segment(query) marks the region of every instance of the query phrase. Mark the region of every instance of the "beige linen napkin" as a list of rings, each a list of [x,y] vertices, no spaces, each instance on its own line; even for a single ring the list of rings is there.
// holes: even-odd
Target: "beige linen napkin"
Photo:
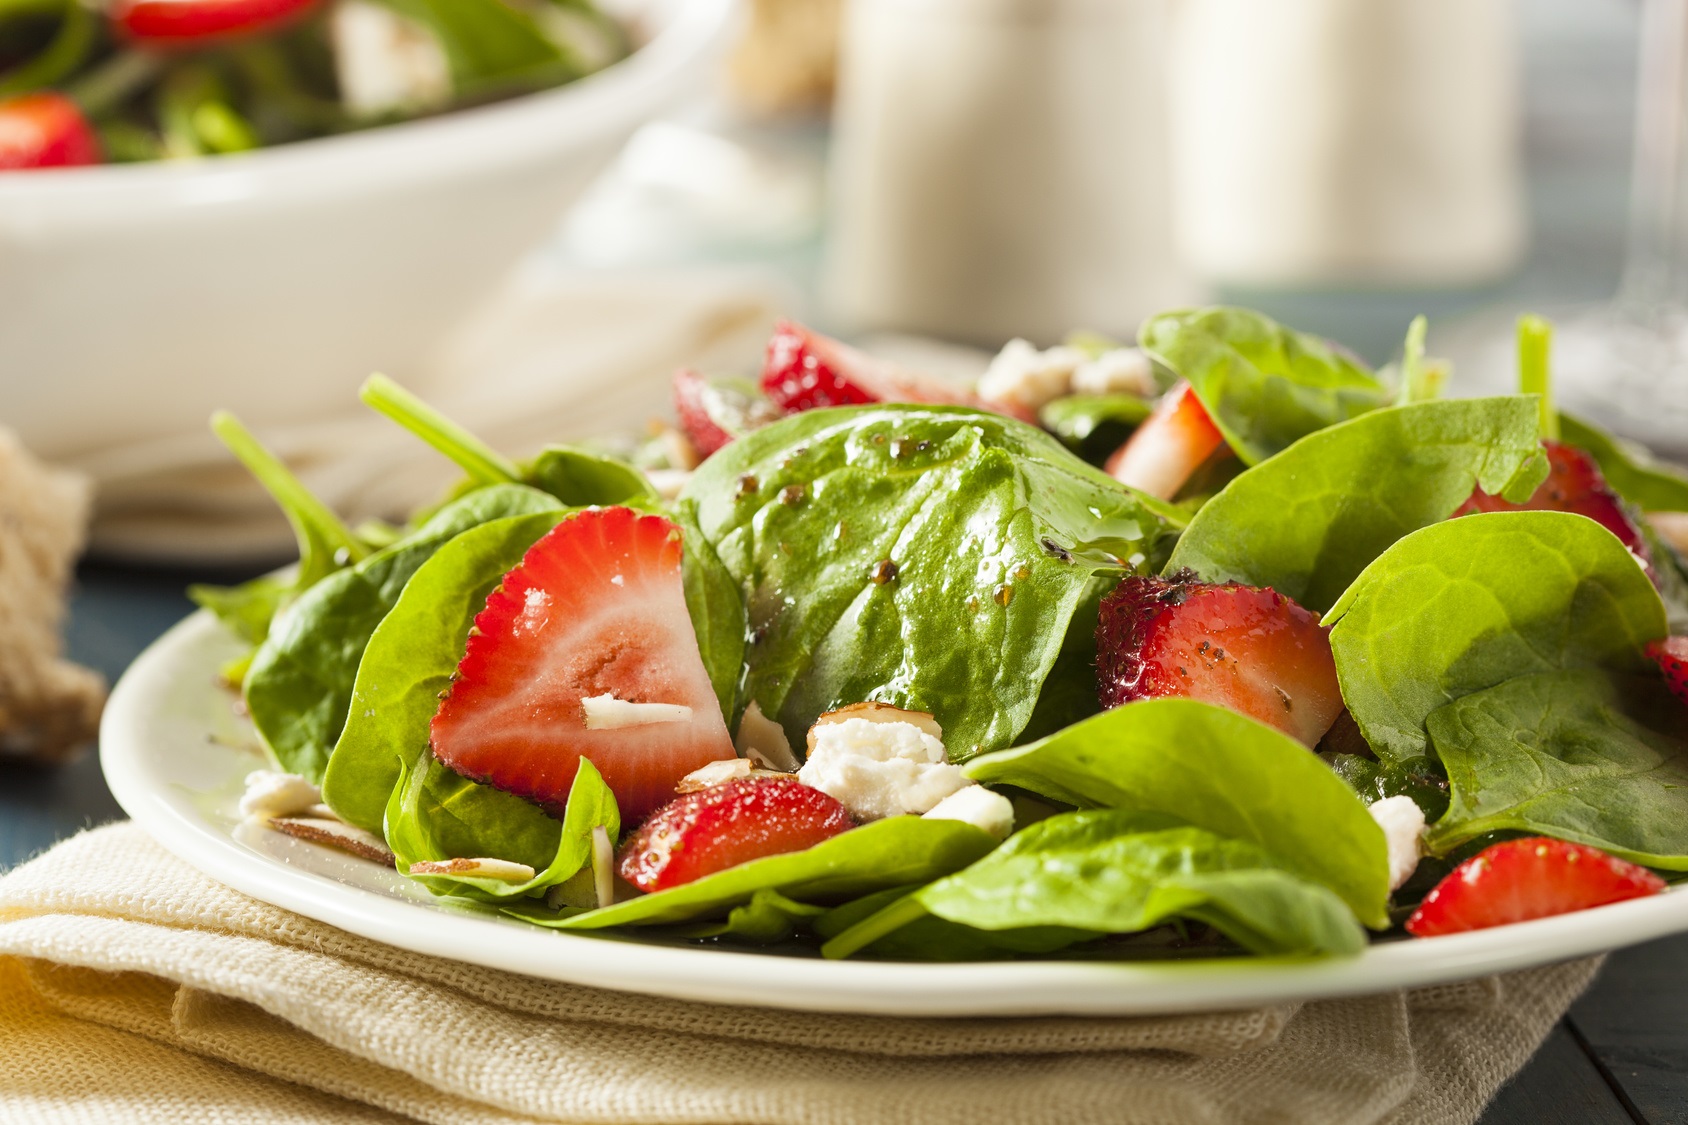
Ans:
[[[0,879],[0,1121],[13,1123],[393,1121],[408,1118],[445,1125],[540,1122],[1035,1123],[1470,1122],[1505,1078],[1521,1065],[1598,968],[1594,960],[1405,993],[1215,1015],[1144,1018],[905,1019],[795,1013],[672,1001],[547,982],[395,950],[249,899],[212,882],[126,824],[85,832]]]

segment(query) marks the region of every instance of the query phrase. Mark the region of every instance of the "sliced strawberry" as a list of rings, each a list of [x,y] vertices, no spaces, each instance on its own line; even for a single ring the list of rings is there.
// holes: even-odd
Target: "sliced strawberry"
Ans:
[[[1001,404],[987,403],[948,382],[909,372],[793,322],[781,321],[770,339],[761,383],[764,393],[783,411],[796,412],[825,407],[885,403],[917,403],[958,405],[1008,415],[1036,424],[1033,413]]]
[[[451,769],[561,814],[581,756],[590,758],[615,794],[624,823],[631,824],[672,797],[678,780],[708,762],[736,756],[701,656],[682,590],[680,531],[663,518],[617,507],[584,511],[566,519],[534,545],[491,596],[477,617],[455,679],[431,724],[433,753]],[[582,700],[606,697],[637,704],[677,704],[691,711],[678,719],[671,708],[660,720],[589,726]]]
[[[1543,837],[1531,837],[1494,844],[1459,865],[1434,887],[1404,925],[1409,933],[1421,937],[1450,934],[1556,915],[1663,892],[1667,884],[1650,871],[1589,846]]]
[[[782,416],[782,412],[753,385],[743,380],[709,379],[692,369],[679,369],[673,377],[673,390],[680,426],[701,457],[707,457],[733,440]]]
[[[252,35],[278,27],[301,17],[313,7],[318,0],[117,0],[111,11],[112,20],[129,38],[157,46],[201,46],[208,42],[232,37]]]
[[[1659,665],[1669,690],[1685,703],[1688,703],[1688,636],[1671,636],[1653,642],[1646,647],[1646,654]]]
[[[1181,381],[1162,397],[1152,414],[1106,462],[1105,471],[1124,484],[1164,500],[1171,500],[1196,469],[1222,446],[1224,438],[1188,382]]]
[[[804,850],[855,826],[846,808],[834,798],[791,777],[759,776],[739,779],[682,795],[653,814],[624,845],[617,863],[620,877],[647,893],[668,889],[755,859]]]
[[[98,140],[75,102],[57,93],[40,92],[0,100],[0,171],[100,164],[101,152]]]
[[[1187,571],[1169,581],[1158,577],[1129,577],[1102,600],[1097,630],[1099,695],[1105,709],[1143,698],[1186,697],[1228,707],[1275,727],[1313,747],[1344,710],[1328,637],[1317,616],[1269,588],[1199,582]]]
[[[1568,512],[1588,516],[1614,533],[1625,546],[1651,566],[1650,553],[1636,523],[1627,512],[1623,503],[1607,484],[1596,462],[1585,451],[1554,441],[1543,441],[1549,461],[1549,475],[1525,503],[1515,504],[1477,489],[1453,515],[1458,516],[1482,512],[1541,510]]]

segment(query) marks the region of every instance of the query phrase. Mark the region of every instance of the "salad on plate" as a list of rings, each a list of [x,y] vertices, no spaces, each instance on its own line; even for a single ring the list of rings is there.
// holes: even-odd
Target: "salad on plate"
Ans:
[[[620,59],[630,48],[624,28],[589,0],[0,0],[0,171],[198,157],[243,151],[400,121],[568,83]]]
[[[229,415],[212,426],[274,495],[299,535],[297,568],[193,596],[251,646],[225,673],[277,767],[252,774],[240,811],[274,829],[383,862],[457,905],[560,930],[908,960],[1355,955],[1374,939],[1430,938],[1659,894],[1688,867],[1688,584],[1682,558],[1688,477],[1553,406],[1546,323],[1520,321],[1520,394],[1450,399],[1416,320],[1397,364],[1376,372],[1344,349],[1241,308],[1204,308],[1151,317],[1133,348],[1087,335],[1044,351],[1015,340],[972,387],[906,372],[794,323],[778,326],[759,380],[675,375],[677,423],[644,444],[558,445],[513,462],[379,375],[362,397],[463,468],[461,484],[403,526],[346,527]]]

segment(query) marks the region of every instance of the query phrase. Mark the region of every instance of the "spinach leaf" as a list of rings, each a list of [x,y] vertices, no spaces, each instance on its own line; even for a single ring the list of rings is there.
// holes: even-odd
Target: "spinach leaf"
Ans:
[[[935,962],[955,962],[1004,959],[1025,955],[1047,955],[1099,937],[1094,931],[1060,926],[1038,926],[987,930],[957,923],[921,910],[908,922],[864,943],[850,938],[851,956],[867,955],[878,959]],[[817,935],[830,941],[917,892],[920,887],[905,887],[879,892],[833,908],[814,920],[812,928]]]
[[[965,867],[993,849],[998,841],[974,826],[960,822],[898,816],[866,824],[803,851],[754,860],[672,889],[646,895],[593,911],[561,917],[524,913],[526,919],[561,930],[593,930],[619,926],[661,925],[724,917],[731,909],[750,902],[757,891],[773,891],[798,903],[825,904],[850,900],[885,888],[922,883]]]
[[[274,616],[293,589],[294,578],[266,574],[232,587],[198,584],[188,586],[187,595],[199,606],[209,611],[227,628],[239,638],[254,646],[261,644],[267,636]]]
[[[743,667],[746,633],[745,611],[736,580],[723,564],[698,526],[695,502],[683,500],[676,504],[672,517],[681,528],[683,549],[682,574],[686,600],[703,660],[729,730],[737,730],[739,714],[736,704]]]
[[[1167,569],[1190,568],[1208,582],[1236,581],[1271,588],[1318,612],[1327,609],[1376,556],[1407,533],[1448,518],[1471,494],[1474,487],[1518,501],[1526,500],[1545,477],[1548,465],[1540,447],[1535,400],[1514,396],[1483,399],[1432,401],[1374,411],[1306,436],[1279,455],[1244,472],[1201,509],[1179,541]]]
[[[408,763],[393,793],[386,813],[387,837],[402,870],[420,861],[494,857],[526,863],[535,868],[535,877],[520,884],[474,876],[412,875],[433,893],[490,902],[529,897],[574,875],[590,862],[592,829],[603,826],[613,841],[619,834],[619,814],[615,798],[591,760],[582,759],[573,781],[561,824],[541,813],[544,826],[531,815],[508,816],[512,801],[536,814],[538,810],[510,794],[473,783],[439,765],[425,748],[416,761]]]
[[[497,485],[477,490],[444,506],[414,533],[312,586],[276,616],[266,640],[256,653],[244,681],[245,700],[254,725],[282,767],[320,782],[334,743],[344,726],[360,661],[370,637],[398,599],[407,581],[442,545],[468,529],[498,518],[563,510],[554,497],[523,485]]]
[[[1576,667],[1644,671],[1643,644],[1665,634],[1665,610],[1646,572],[1615,536],[1587,517],[1560,512],[1522,511],[1470,515],[1425,528],[1402,538],[1367,567],[1326,615],[1339,682],[1350,712],[1381,761],[1394,764],[1430,751],[1424,722],[1431,712],[1455,699],[1522,675]]]
[[[1253,465],[1274,455],[1308,434],[1389,403],[1389,393],[1364,365],[1317,337],[1293,331],[1252,310],[1218,307],[1165,313],[1148,319],[1138,332],[1141,346],[1188,380],[1232,448],[1245,463]]]
[[[566,63],[562,51],[546,36],[533,16],[501,0],[381,0],[397,12],[422,24],[436,34],[451,70],[454,87],[459,94],[473,93],[492,83],[542,72],[561,82],[576,75],[573,67]]]
[[[1607,482],[1618,495],[1645,511],[1688,512],[1688,474],[1676,466],[1656,461],[1646,449],[1629,442],[1622,441],[1589,422],[1561,412],[1559,416],[1561,439],[1564,443],[1586,451],[1594,458]]]
[[[1100,464],[1126,441],[1134,430],[1152,413],[1153,402],[1128,394],[1105,395],[1073,395],[1056,399],[1044,406],[1039,415],[1039,422],[1074,452],[1092,464]]]
[[[1362,921],[1377,928],[1387,925],[1388,882],[1384,836],[1353,791],[1314,755],[1290,737],[1236,712],[1192,700],[1170,698],[1126,704],[1027,746],[981,756],[963,768],[976,781],[1017,786],[1068,804],[1157,813],[1264,849],[1283,869],[1335,891]]]
[[[521,467],[521,481],[552,495],[570,506],[617,505],[648,507],[659,504],[659,496],[644,474],[630,464],[580,447],[564,445],[547,446],[536,458]]]
[[[1319,755],[1332,769],[1368,806],[1391,796],[1406,796],[1420,806],[1429,820],[1445,814],[1449,804],[1449,787],[1445,773],[1439,763],[1426,755],[1407,759],[1397,764],[1387,764],[1359,754],[1338,752]]]
[[[798,902],[769,889],[759,889],[753,893],[749,901],[731,909],[725,921],[676,928],[666,932],[669,936],[699,939],[728,937],[755,944],[774,944],[788,940],[809,929],[815,920],[829,911],[827,907]]]
[[[469,629],[490,593],[533,544],[565,515],[564,511],[497,519],[468,530],[445,543],[415,573],[369,639],[355,677],[350,708],[324,777],[323,794],[328,804],[345,820],[371,831],[382,832],[384,814],[403,773],[402,764],[412,762],[428,746],[429,724],[464,652]],[[553,821],[527,802],[511,797],[509,816],[527,821],[537,833]],[[529,859],[511,854],[501,857],[527,863]]]
[[[1009,744],[1027,724],[1074,619],[1096,594],[1092,577],[1149,571],[1163,561],[1181,513],[1134,492],[1077,459],[1040,431],[1013,420],[958,408],[879,405],[805,412],[750,433],[712,456],[693,476],[682,499],[695,503],[697,524],[741,589],[750,628],[744,696],[783,723],[795,746],[818,714],[847,703],[873,699],[935,714],[954,758]]]
[[[1522,676],[1460,698],[1431,712],[1426,723],[1436,752],[1446,767],[1452,791],[1448,812],[1430,828],[1426,841],[1434,852],[1442,855],[1487,832],[1506,831],[1542,834],[1588,844],[1640,864],[1669,870],[1688,871],[1688,729],[1682,706],[1655,677],[1635,677],[1587,668]]]
[[[1023,929],[1033,926],[1069,928],[1085,935],[1140,932],[1179,917],[1208,924],[1251,952],[1269,955],[1355,954],[1366,946],[1365,935],[1347,906],[1332,890],[1289,873],[1259,846],[1149,814],[1109,809],[1064,813],[1028,827],[975,864],[913,893],[828,942],[822,951],[829,957],[845,956],[926,913],[981,930]]]

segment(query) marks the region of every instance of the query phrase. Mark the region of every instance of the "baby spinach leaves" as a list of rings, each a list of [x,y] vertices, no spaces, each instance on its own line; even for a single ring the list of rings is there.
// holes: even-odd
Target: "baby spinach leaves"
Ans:
[[[1162,563],[1182,514],[1113,482],[1028,425],[960,408],[886,405],[805,412],[753,432],[711,457],[692,477],[683,499],[695,504],[697,526],[740,587],[750,627],[743,697],[783,723],[796,744],[817,715],[846,703],[874,699],[936,714],[955,758],[1009,744],[1027,724],[1074,618],[1095,594],[1093,575],[1149,571]]]
[[[1540,447],[1535,399],[1514,395],[1487,399],[1434,401],[1374,411],[1304,437],[1287,450],[1241,474],[1199,511],[1173,551],[1168,571],[1189,567],[1207,581],[1270,586],[1316,612],[1326,610],[1375,557],[1405,534],[1448,518],[1470,495],[1474,486],[1519,502],[1530,497],[1548,468]]]
[[[1343,697],[1370,745],[1385,763],[1397,763],[1429,752],[1425,721],[1437,707],[1518,676],[1570,668],[1646,669],[1641,646],[1665,633],[1665,609],[1647,574],[1617,538],[1587,517],[1559,512],[1523,511],[1466,516],[1411,533],[1388,549],[1363,571],[1326,616]]]
[[[1253,310],[1216,307],[1166,313],[1150,318],[1140,329],[1138,343],[1189,382],[1232,448],[1247,465],[1262,462],[1308,434],[1389,403],[1388,390],[1360,362],[1317,337],[1294,331]]]
[[[1126,441],[1134,430],[1152,414],[1153,402],[1127,393],[1105,395],[1075,395],[1058,398],[1044,406],[1039,415],[1039,422],[1073,451],[1090,463],[1100,464]]]
[[[1428,844],[1440,855],[1488,832],[1506,831],[1542,834],[1589,844],[1633,862],[1669,870],[1688,871],[1688,729],[1681,704],[1653,677],[1637,677],[1584,668],[1522,676],[1462,697],[1433,711],[1426,720],[1430,738],[1447,771],[1453,795],[1447,812],[1428,832]]]
[[[469,629],[490,593],[536,540],[561,520],[563,511],[508,517],[481,524],[449,540],[416,570],[393,606],[373,632],[358,665],[345,725],[330,757],[323,784],[324,799],[344,820],[380,833],[388,803],[406,768],[427,752],[429,724],[465,650]],[[500,815],[529,824],[525,831],[541,832],[555,822],[529,803],[507,796]],[[509,853],[500,858],[529,861]],[[460,802],[440,802],[449,809]]]
[[[1365,934],[1342,899],[1325,887],[1290,874],[1257,845],[1150,814],[1108,809],[1070,812],[1034,824],[973,865],[911,894],[832,939],[822,950],[830,957],[846,956],[928,913],[955,923],[987,931],[1061,926],[1077,940],[1109,933],[1136,933],[1179,917],[1210,925],[1251,952],[1272,955],[1355,954],[1365,947]]]
[[[1674,466],[1658,462],[1643,448],[1621,440],[1590,423],[1562,412],[1559,416],[1561,440],[1588,453],[1594,458],[1607,482],[1619,496],[1647,512],[1688,512],[1688,474]]]
[[[1192,700],[1164,699],[1125,704],[1025,747],[980,756],[964,767],[969,776],[981,782],[1013,785],[1071,805],[1107,807],[1161,815],[1263,848],[1283,869],[1334,891],[1367,925],[1386,926],[1387,871],[1384,836],[1354,793],[1325,764],[1288,736],[1233,711]]]
[[[924,883],[967,866],[992,850],[998,841],[979,829],[964,822],[900,816],[869,823],[802,851],[754,860],[683,885],[585,913],[550,918],[524,913],[529,920],[565,930],[593,930],[619,926],[667,925],[726,916],[731,909],[751,902],[758,891],[773,891],[787,899],[808,904],[845,902],[887,888]]]
[[[498,518],[563,510],[549,494],[521,485],[497,485],[473,492],[446,505],[412,534],[312,586],[277,615],[244,680],[245,698],[252,720],[279,763],[287,770],[320,782],[332,748],[344,725],[358,667],[369,639],[396,602],[409,578],[443,545],[467,529]]]
[[[673,518],[681,528],[684,552],[682,570],[685,598],[703,661],[729,729],[737,729],[739,714],[736,705],[746,643],[745,610],[736,580],[721,562],[714,549],[698,527],[695,502],[683,500],[674,506]]]

